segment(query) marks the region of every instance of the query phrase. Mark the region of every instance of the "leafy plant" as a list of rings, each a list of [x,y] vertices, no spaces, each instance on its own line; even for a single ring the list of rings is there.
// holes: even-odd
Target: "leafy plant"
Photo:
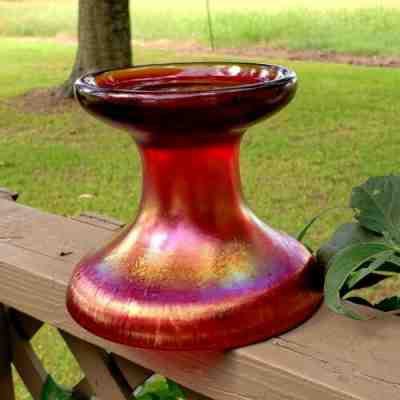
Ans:
[[[335,312],[357,319],[365,319],[366,317],[348,307],[342,300],[350,300],[356,303],[360,303],[384,311],[400,310],[400,176],[382,176],[370,178],[363,184],[354,188],[351,195],[350,206],[354,211],[355,222],[345,224],[339,227],[328,242],[323,245],[317,252],[317,258],[321,264],[326,266],[327,271],[324,288],[326,305]],[[309,222],[300,234],[301,240],[309,228],[319,217],[318,215]]]
[[[41,400],[76,400],[73,395],[72,391],[69,390],[57,384],[52,377],[48,375],[45,383],[44,384],[42,389]]]
[[[144,385],[140,386],[135,390],[133,399],[142,400],[185,400],[186,398],[183,392],[179,386],[174,382],[160,375],[156,374],[145,381]]]
[[[139,386],[132,395],[132,400],[187,400],[180,386],[174,382],[160,375],[156,374],[145,381],[143,385]],[[48,376],[42,390],[41,400],[78,400],[72,391],[57,384],[50,374]],[[95,400],[95,398],[90,399]]]

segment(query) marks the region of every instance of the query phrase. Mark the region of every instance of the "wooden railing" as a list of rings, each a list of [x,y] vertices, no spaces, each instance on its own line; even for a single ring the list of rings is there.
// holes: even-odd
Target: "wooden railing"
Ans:
[[[223,353],[199,352],[164,352],[135,349],[109,342],[86,332],[73,322],[65,308],[65,292],[72,269],[84,253],[107,240],[123,224],[114,220],[89,214],[74,218],[67,218],[50,214],[18,204],[14,201],[18,195],[0,188],[0,400],[14,400],[11,365],[15,366],[34,399],[40,400],[42,387],[48,375],[29,342],[45,321],[57,328],[79,364],[85,376],[74,389],[75,393],[84,397],[95,395],[101,400],[127,400],[133,389],[156,371],[181,384],[189,399],[244,400],[400,400],[400,358],[399,345],[400,319],[394,319],[356,322],[334,314],[322,307],[316,315],[300,327],[286,334],[259,344]]]

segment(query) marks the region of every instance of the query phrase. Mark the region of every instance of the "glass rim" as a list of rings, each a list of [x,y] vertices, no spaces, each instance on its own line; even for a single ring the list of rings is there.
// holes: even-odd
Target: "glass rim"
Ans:
[[[203,94],[232,93],[270,87],[282,86],[288,83],[297,81],[297,75],[293,70],[278,64],[257,63],[251,62],[217,61],[198,61],[194,62],[176,62],[133,65],[129,67],[108,69],[89,72],[83,75],[76,80],[74,84],[74,89],[80,91],[82,90],[94,95],[98,94],[119,95],[145,95],[162,97],[171,95],[175,97],[189,96]],[[101,75],[110,72],[120,72],[133,69],[160,68],[175,67],[173,66],[182,67],[203,67],[219,67],[246,66],[269,70],[274,69],[278,70],[278,77],[274,79],[267,79],[251,83],[246,83],[226,86],[209,89],[183,90],[177,92],[171,93],[171,91],[159,89],[155,90],[131,89],[99,86],[96,82],[96,78]]]

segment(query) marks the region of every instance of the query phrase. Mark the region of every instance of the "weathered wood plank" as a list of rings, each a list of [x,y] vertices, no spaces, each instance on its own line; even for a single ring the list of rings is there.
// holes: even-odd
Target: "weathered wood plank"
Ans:
[[[71,320],[64,307],[64,299],[68,278],[76,261],[90,248],[101,243],[112,233],[104,229],[44,213],[0,200],[0,222],[6,218],[20,236],[25,236],[28,228],[34,235],[27,240],[14,239],[0,243],[0,300],[39,319],[47,321],[66,331],[134,362],[148,369],[158,371],[181,384],[217,400],[324,400],[348,400],[352,399],[373,400],[391,400],[400,399],[400,386],[399,353],[392,350],[397,348],[398,318],[383,321],[355,322],[329,312],[326,308],[322,308],[315,317],[300,327],[273,340],[225,353],[161,352],[132,349],[105,341],[84,331]],[[54,249],[61,241],[68,241],[74,253],[68,260],[56,256]]]
[[[0,243],[10,243],[19,248],[32,250],[36,253],[42,254],[52,259],[61,261],[69,266],[78,262],[84,252],[100,243],[110,236],[111,232],[103,229],[95,229],[93,226],[72,221],[66,218],[58,217],[55,218],[49,214],[35,212],[35,216],[39,217],[33,225],[32,221],[32,209],[13,202],[0,200]],[[94,228],[96,232],[102,232],[93,240],[92,235]],[[68,220],[70,223],[63,223]]]
[[[80,216],[74,216],[70,218],[73,220],[90,225],[105,229],[111,231],[116,231],[122,228],[125,224],[118,220],[108,217],[93,213],[86,212],[79,215]]]
[[[44,384],[47,378],[47,374],[40,361],[33,349],[29,341],[22,339],[18,334],[14,327],[10,323],[10,333],[12,345],[12,361],[25,385],[28,390],[31,394],[34,400],[41,400],[42,390]]]
[[[65,332],[60,331],[69,348],[75,357],[84,373],[87,380],[97,398],[101,400],[107,400],[111,399],[116,400],[127,400],[132,392],[118,384],[115,378],[112,374],[108,366],[108,355],[106,351],[98,347],[77,338]]]
[[[183,390],[188,400],[212,400],[211,398],[207,396],[187,388],[183,388]]]
[[[188,400],[212,400],[211,397],[209,397],[205,395],[194,391],[185,387],[183,390]]]
[[[2,400],[15,400],[14,388],[12,375],[11,362],[11,345],[9,335],[9,329],[8,322],[4,306],[0,302],[0,392]]]

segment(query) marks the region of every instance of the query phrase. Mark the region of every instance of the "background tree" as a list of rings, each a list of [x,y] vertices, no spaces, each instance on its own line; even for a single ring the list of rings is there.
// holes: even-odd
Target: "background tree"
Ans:
[[[129,4],[129,0],[79,0],[78,25],[78,48],[72,72],[66,82],[59,89],[57,94],[61,97],[73,97],[73,83],[83,73],[95,70],[127,67],[132,64],[131,34]]]

